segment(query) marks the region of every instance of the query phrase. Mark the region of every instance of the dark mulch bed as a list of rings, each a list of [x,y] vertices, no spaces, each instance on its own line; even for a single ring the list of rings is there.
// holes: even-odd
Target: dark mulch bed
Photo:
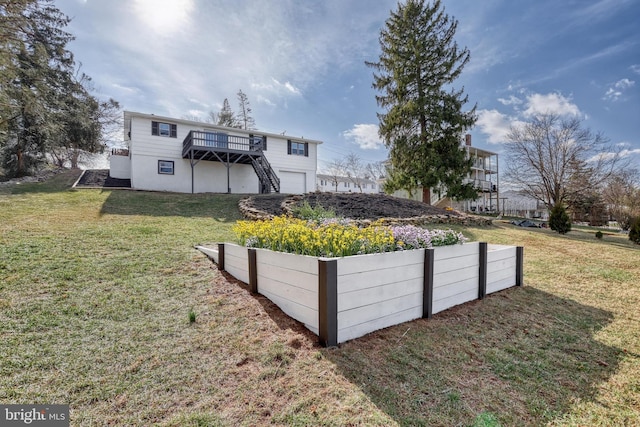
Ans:
[[[131,188],[131,179],[120,179],[109,177],[109,169],[103,169],[101,170],[86,170],[76,186],[77,187],[91,187],[122,188]]]
[[[382,194],[348,193],[337,193],[318,192],[307,194],[303,196],[293,196],[299,199],[296,204],[301,204],[306,200],[312,207],[319,205],[326,209],[332,209],[338,216],[356,219],[405,218],[440,215],[459,216],[458,211],[450,211],[425,204],[414,200],[404,199]],[[249,205],[256,209],[275,215],[283,215],[282,202],[290,196],[278,194],[270,194],[268,195],[252,196]]]

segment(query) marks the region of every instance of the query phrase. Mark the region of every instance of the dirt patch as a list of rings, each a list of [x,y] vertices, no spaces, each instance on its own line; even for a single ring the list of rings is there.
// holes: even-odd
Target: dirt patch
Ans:
[[[303,196],[292,196],[277,194],[255,196],[249,197],[249,206],[272,215],[281,215],[287,213],[292,208],[300,205],[306,201],[312,206],[321,206],[326,209],[332,209],[337,216],[355,219],[375,219],[395,217],[402,218],[437,215],[462,216],[460,212],[438,208],[417,201],[381,194],[316,192],[307,194]]]
[[[312,206],[320,205],[328,209],[333,209],[338,216],[356,219],[375,219],[395,217],[400,218],[440,215],[461,216],[462,214],[456,211],[443,209],[428,205],[424,203],[413,200],[405,199],[382,194],[346,193],[345,194],[335,193],[312,193],[305,196],[305,200]]]
[[[337,216],[359,220],[369,220],[388,219],[402,222],[409,220],[414,223],[451,223],[487,225],[491,223],[491,219],[466,214],[453,210],[444,209],[432,206],[417,201],[381,194],[316,192],[303,195],[289,195],[275,194],[251,196],[240,201],[240,210],[247,219],[260,219],[278,215],[289,214],[294,207],[300,205],[306,201],[312,206],[319,206],[334,211]]]
[[[76,185],[76,187],[89,187],[96,188],[94,187],[121,188],[131,188],[131,179],[120,179],[109,177],[109,169],[101,169],[99,170],[86,170]]]
[[[48,180],[52,178],[58,174],[63,173],[69,169],[52,166],[44,168],[33,175],[16,178],[11,179],[6,181],[0,181],[0,186],[10,186],[16,184],[28,183],[33,182],[43,182]]]

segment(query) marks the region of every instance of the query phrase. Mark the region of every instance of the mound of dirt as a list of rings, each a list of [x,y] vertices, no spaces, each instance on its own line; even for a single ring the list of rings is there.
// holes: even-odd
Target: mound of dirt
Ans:
[[[109,169],[97,169],[95,170],[86,170],[76,185],[78,187],[89,187],[93,188],[97,187],[118,188],[131,188],[131,179],[120,179],[109,177]]]
[[[303,195],[292,196],[276,194],[253,196],[246,200],[246,206],[257,211],[261,211],[270,215],[281,215],[287,213],[287,210],[306,201],[313,207],[318,206],[334,211],[337,216],[354,219],[371,220],[383,218],[405,218],[441,216],[452,217],[465,216],[461,213],[456,211],[442,209],[412,200],[395,197],[383,194],[345,193],[316,192]]]

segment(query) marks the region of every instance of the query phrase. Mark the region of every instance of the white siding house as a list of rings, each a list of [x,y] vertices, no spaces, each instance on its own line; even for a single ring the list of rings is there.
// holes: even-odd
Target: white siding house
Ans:
[[[200,122],[126,111],[124,115],[124,131],[128,149],[112,154],[110,174],[113,178],[131,179],[131,187],[135,189],[192,193],[266,193],[270,192],[293,193],[305,193],[315,190],[317,159],[317,149],[320,141],[273,134],[258,131],[223,127]]]
[[[379,184],[373,180],[365,178],[356,178],[337,176],[326,174],[317,174],[316,179],[316,189],[320,192],[336,192],[340,193],[347,192],[377,193],[381,192]]]

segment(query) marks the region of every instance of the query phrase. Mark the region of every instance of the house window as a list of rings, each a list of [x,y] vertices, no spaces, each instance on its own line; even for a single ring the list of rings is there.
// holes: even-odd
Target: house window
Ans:
[[[288,140],[288,144],[287,145],[288,149],[287,151],[289,155],[295,155],[304,156],[308,157],[308,143],[305,142],[305,143]]]
[[[152,121],[152,135],[166,137],[177,138],[177,125],[175,124],[166,123],[162,122]]]
[[[170,161],[160,160],[158,162],[158,174],[162,174],[173,175],[174,173],[174,161]]]

